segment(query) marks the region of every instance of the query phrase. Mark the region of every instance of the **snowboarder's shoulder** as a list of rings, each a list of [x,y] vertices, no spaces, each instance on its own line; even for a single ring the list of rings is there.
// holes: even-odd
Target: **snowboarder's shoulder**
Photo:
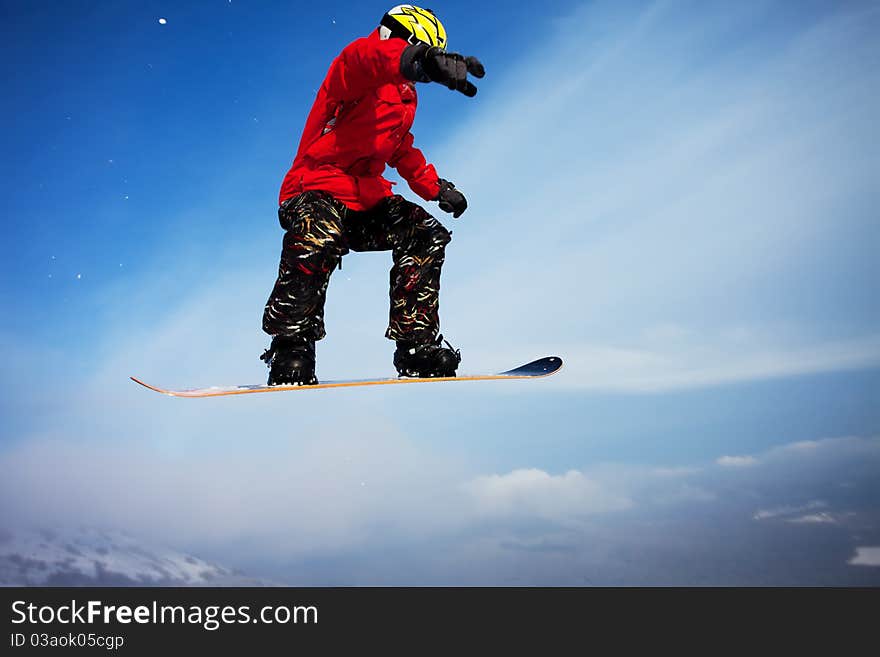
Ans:
[[[404,40],[395,38],[387,39],[381,39],[376,30],[367,35],[357,38],[348,44],[342,51],[341,55],[382,55],[399,58],[405,48],[408,44]]]

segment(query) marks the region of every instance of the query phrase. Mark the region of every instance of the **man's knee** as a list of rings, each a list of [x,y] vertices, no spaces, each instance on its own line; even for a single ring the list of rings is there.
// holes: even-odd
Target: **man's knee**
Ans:
[[[420,241],[427,244],[430,251],[445,249],[446,245],[451,241],[451,232],[445,228],[446,227],[431,216],[431,220],[424,228],[424,236]]]
[[[348,252],[343,233],[342,211],[336,201],[324,193],[307,191],[289,200],[279,208],[279,221],[286,231],[284,239],[284,249],[288,256],[299,258],[319,256],[323,258],[338,258]]]
[[[445,226],[426,210],[418,205],[412,203],[413,207],[411,216],[413,229],[412,234],[412,241],[422,249],[426,249],[431,251],[445,247],[451,240],[451,233]]]

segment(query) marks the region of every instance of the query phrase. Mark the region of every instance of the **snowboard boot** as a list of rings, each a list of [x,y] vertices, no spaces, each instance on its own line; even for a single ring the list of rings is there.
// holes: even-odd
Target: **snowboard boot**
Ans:
[[[442,335],[439,335],[435,342],[421,343],[416,343],[405,341],[398,341],[396,350],[394,354],[394,365],[400,377],[434,378],[441,377],[454,377],[461,358],[459,350],[453,348],[448,341],[444,341]],[[440,345],[445,342],[446,347]]]
[[[285,385],[313,385],[318,383],[315,373],[315,345],[314,340],[304,338],[283,336],[274,336],[271,345],[260,358],[270,367],[268,386]]]

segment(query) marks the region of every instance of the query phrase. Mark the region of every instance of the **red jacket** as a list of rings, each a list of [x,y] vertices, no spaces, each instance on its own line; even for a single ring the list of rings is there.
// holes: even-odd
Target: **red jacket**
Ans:
[[[391,193],[392,183],[382,177],[386,164],[396,168],[415,193],[427,200],[434,200],[439,192],[438,176],[433,166],[427,163],[421,151],[413,147],[413,137],[410,132],[417,105],[415,86],[400,74],[400,57],[407,43],[399,38],[381,40],[375,30],[370,36],[358,39],[347,46],[331,65],[306,122],[296,157],[282,184],[279,202],[307,190],[324,190],[353,210],[368,210]]]

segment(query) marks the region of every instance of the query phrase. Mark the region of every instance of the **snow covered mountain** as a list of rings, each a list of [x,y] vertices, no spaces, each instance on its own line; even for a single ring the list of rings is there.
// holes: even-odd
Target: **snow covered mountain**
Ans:
[[[190,555],[167,548],[148,544],[124,533],[85,528],[73,530],[17,530],[0,529],[0,585],[7,586],[262,586],[268,583],[233,571]]]

